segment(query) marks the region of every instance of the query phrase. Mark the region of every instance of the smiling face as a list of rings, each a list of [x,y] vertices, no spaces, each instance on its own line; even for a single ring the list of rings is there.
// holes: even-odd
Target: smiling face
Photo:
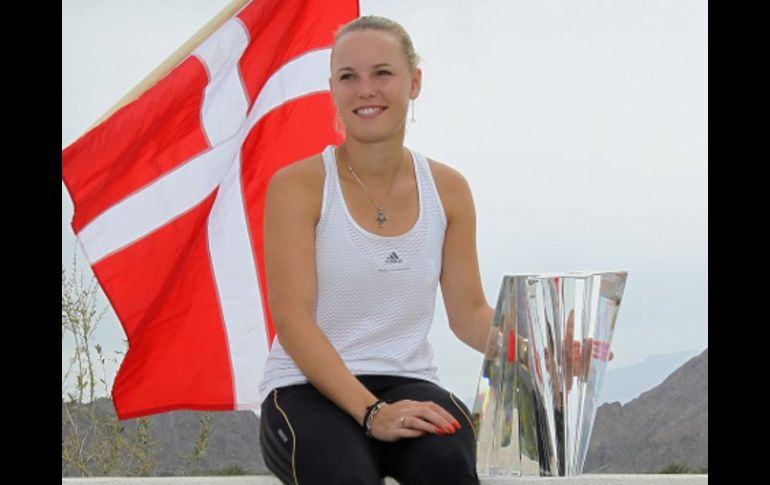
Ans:
[[[339,37],[332,51],[330,87],[333,99],[346,128],[346,135],[364,142],[373,142],[386,140],[394,136],[399,136],[403,139],[409,100],[418,97],[421,85],[421,71],[418,67],[412,71],[396,37],[387,31],[364,29],[348,32]]]

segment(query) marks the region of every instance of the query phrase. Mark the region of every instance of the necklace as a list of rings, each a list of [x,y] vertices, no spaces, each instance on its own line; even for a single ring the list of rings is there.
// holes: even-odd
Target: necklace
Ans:
[[[365,191],[372,202],[377,208],[377,214],[376,219],[380,228],[382,228],[387,220],[385,213],[384,208],[377,203],[367,189],[348,162],[349,157],[347,156],[347,152],[345,147],[345,162],[348,169]],[[398,178],[402,170],[400,168],[396,176],[395,176],[387,193],[389,194],[395,182]],[[401,168],[404,164],[402,159]]]

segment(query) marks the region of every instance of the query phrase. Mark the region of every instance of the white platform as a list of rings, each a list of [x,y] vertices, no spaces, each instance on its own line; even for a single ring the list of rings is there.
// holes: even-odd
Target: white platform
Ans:
[[[708,475],[584,475],[579,477],[566,477],[556,478],[548,477],[493,479],[481,479],[482,485],[537,485],[555,483],[562,485],[664,485],[668,484],[683,485],[708,485]],[[180,485],[185,484],[208,485],[281,485],[280,481],[272,476],[239,476],[235,477],[160,477],[138,478],[112,477],[90,478],[62,478],[62,484],[75,485]],[[394,480],[386,479],[385,485],[398,485]]]

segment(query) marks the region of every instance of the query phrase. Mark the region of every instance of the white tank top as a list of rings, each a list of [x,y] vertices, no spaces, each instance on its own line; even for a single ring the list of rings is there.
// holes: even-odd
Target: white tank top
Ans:
[[[316,226],[315,247],[317,281],[316,322],[354,375],[371,374],[394,375],[424,379],[441,385],[433,359],[433,351],[427,337],[433,321],[446,224],[446,217],[426,158],[410,149],[415,170],[419,201],[419,214],[417,222],[407,233],[392,237],[376,235],[360,227],[350,215],[342,195],[333,145],[329,145],[322,153],[326,176],[320,217]],[[259,387],[263,400],[276,387],[309,382],[287,353],[276,336],[266,362],[264,375]],[[372,205],[372,217],[377,209]]]

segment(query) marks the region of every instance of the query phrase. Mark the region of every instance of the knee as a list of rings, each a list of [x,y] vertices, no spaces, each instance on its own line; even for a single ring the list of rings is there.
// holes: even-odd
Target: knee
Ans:
[[[351,464],[341,467],[330,467],[319,473],[319,476],[306,483],[322,483],[326,485],[377,485],[381,483],[381,479],[378,470],[367,466],[356,466]]]
[[[476,458],[474,452],[458,440],[453,442],[448,441],[438,446],[426,447],[416,460],[416,465],[413,469],[418,476],[414,483],[427,484],[444,484],[448,483],[457,484],[479,484],[476,469]]]
[[[301,455],[297,454],[297,470],[300,484],[349,485],[376,485],[380,483],[380,476],[378,464],[366,446],[341,446],[345,443],[338,443],[338,448],[332,448],[327,444],[326,449],[305,447]]]

